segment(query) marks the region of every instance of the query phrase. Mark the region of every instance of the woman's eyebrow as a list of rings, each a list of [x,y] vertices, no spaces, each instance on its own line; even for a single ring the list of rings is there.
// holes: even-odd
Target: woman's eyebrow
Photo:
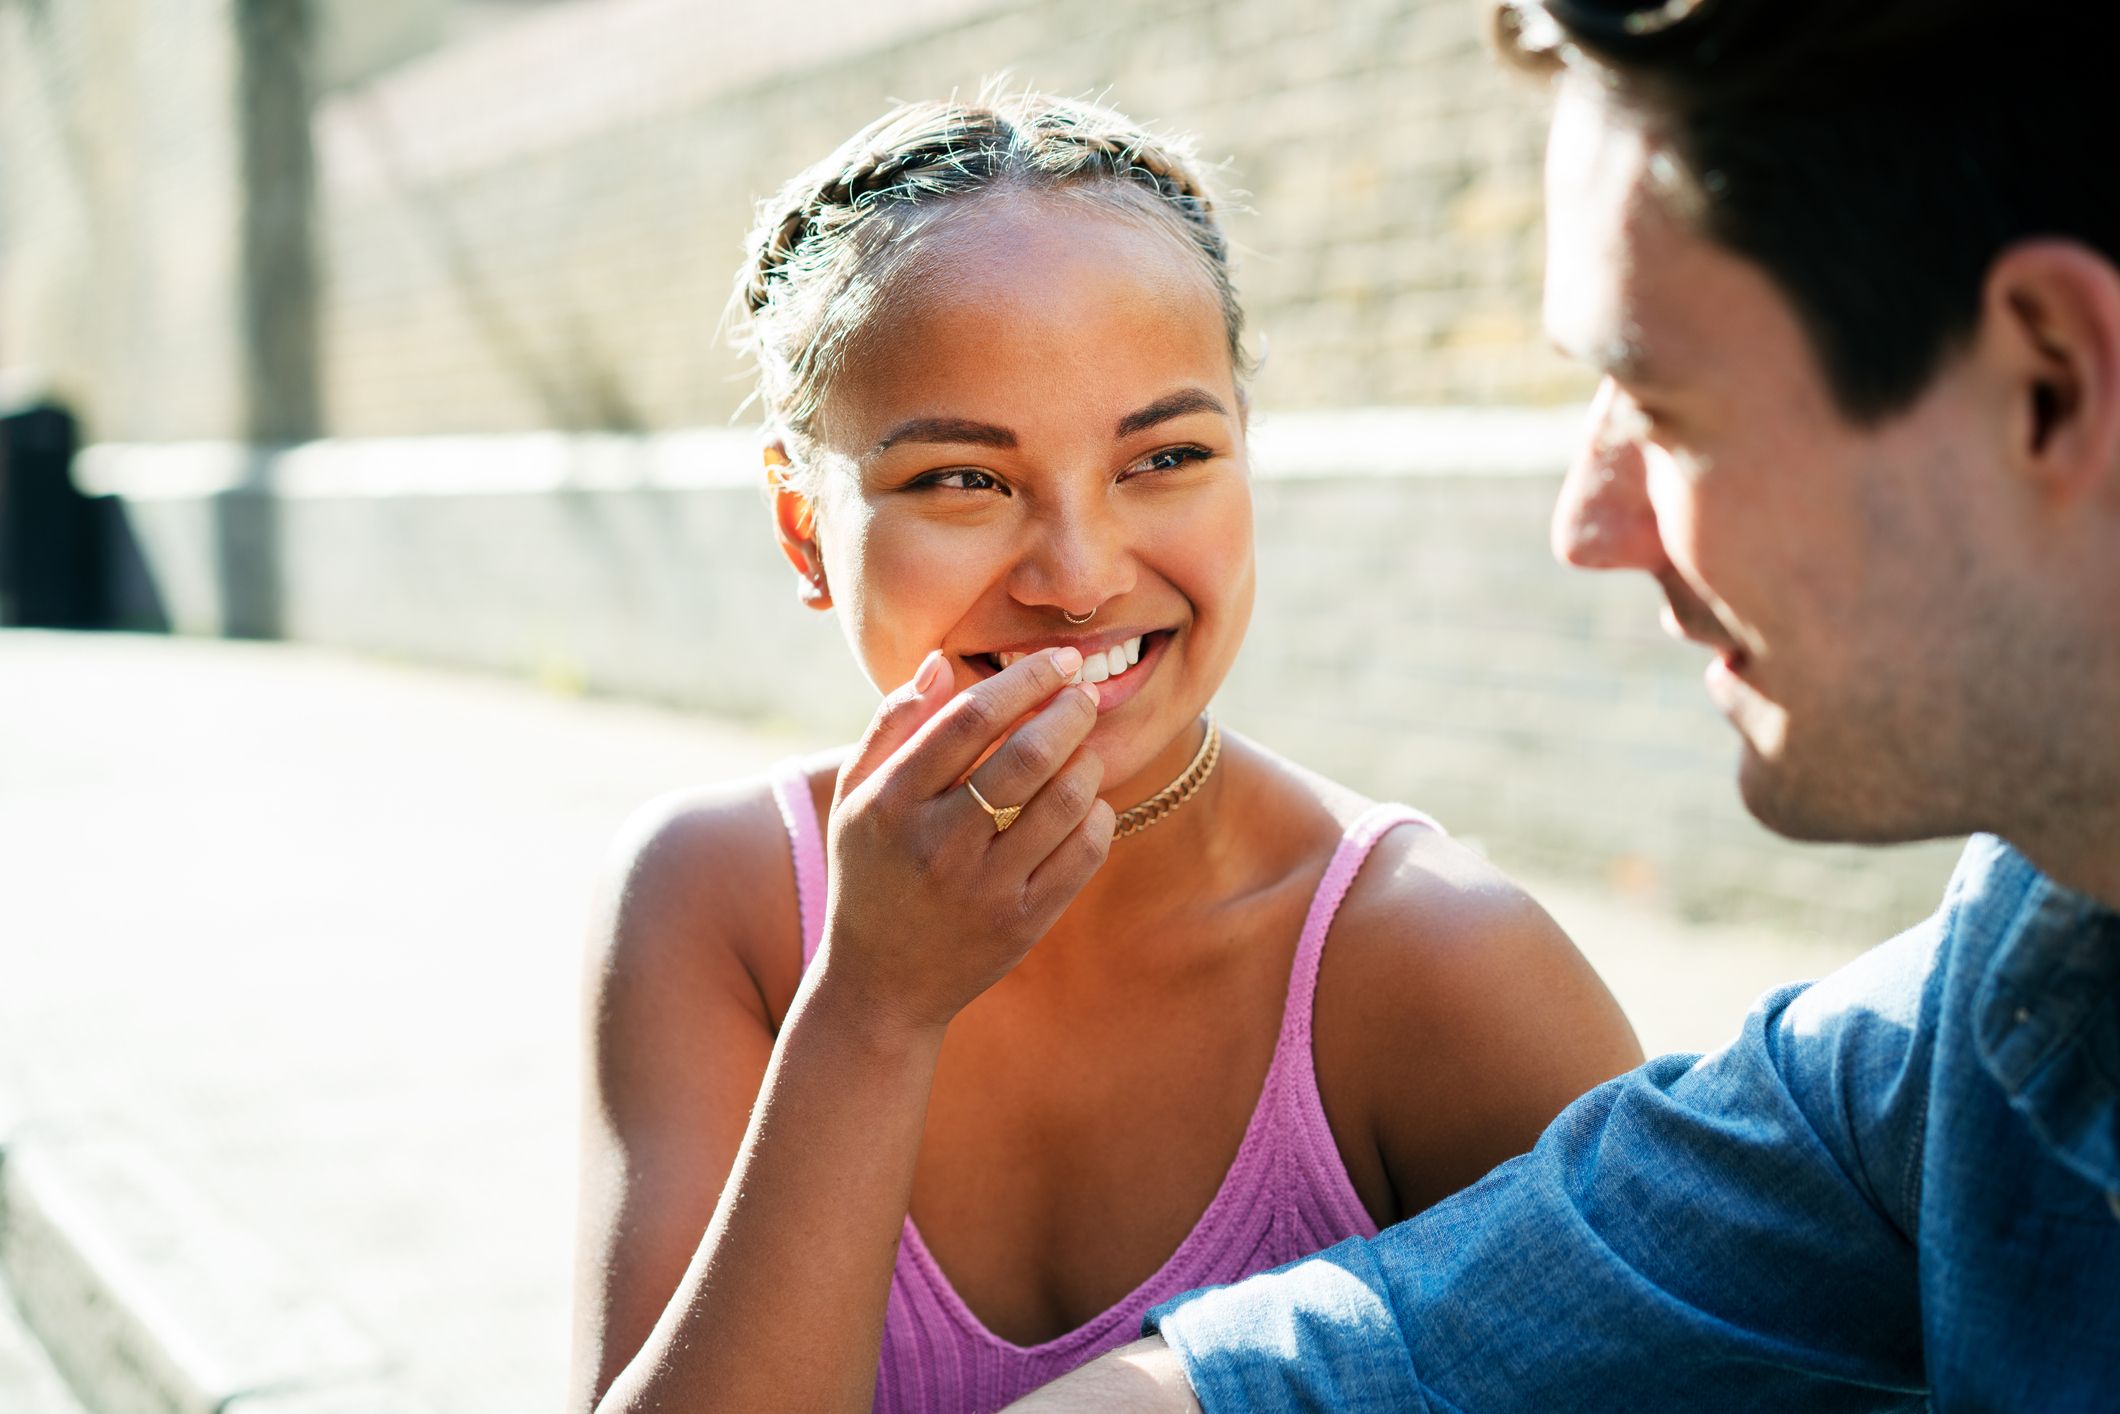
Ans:
[[[914,418],[893,427],[873,448],[877,454],[899,444],[921,443],[989,446],[1013,450],[1019,443],[1012,429],[968,419],[945,417]],[[1203,411],[1228,416],[1226,407],[1205,389],[1189,388],[1165,396],[1118,420],[1114,436],[1121,439],[1180,416]]]
[[[1177,417],[1196,412],[1209,412],[1227,416],[1227,410],[1220,401],[1203,389],[1189,388],[1166,396],[1120,419],[1115,428],[1114,438],[1122,439]]]
[[[942,417],[915,418],[895,426],[878,442],[873,451],[879,453],[901,443],[969,444],[1013,449],[1018,445],[1016,436],[1010,429],[966,419]]]

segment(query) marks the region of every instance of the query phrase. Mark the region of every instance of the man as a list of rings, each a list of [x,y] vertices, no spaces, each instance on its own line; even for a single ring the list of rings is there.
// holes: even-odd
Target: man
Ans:
[[[1561,1410],[2079,1410],[2120,1408],[2120,667],[2120,187],[2109,176],[2107,78],[2120,28],[2113,7],[2072,0],[1513,0],[1498,17],[1505,54],[1554,78],[1546,316],[1555,341],[1603,372],[1591,429],[1554,516],[1555,551],[1572,565],[1648,572],[1667,594],[1666,627],[1712,652],[1706,689],[1743,737],[1740,790],[1758,818],[1794,838],[1886,842],[1977,831],[1936,918],[1823,982],[1769,995],[1722,1052],[1654,1061],[1579,1100],[1527,1155],[1409,1223],[1236,1286],[1185,1297],[1150,1314],[1151,1337],[1031,1398],[1047,1408]]]

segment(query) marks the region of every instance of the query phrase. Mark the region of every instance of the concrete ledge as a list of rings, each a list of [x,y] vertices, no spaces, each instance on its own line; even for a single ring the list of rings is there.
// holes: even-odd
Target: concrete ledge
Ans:
[[[0,1263],[28,1325],[85,1404],[97,1414],[267,1414],[414,1414],[416,1406],[395,1387],[381,1350],[332,1304],[317,1297],[276,1255],[139,1146],[118,1139],[19,1137],[0,1164]]]
[[[1926,915],[1956,853],[1801,848],[1773,838],[1746,815],[1729,785],[1735,738],[1699,687],[1699,660],[1657,632],[1658,594],[1642,575],[1572,575],[1547,550],[1552,503],[1583,422],[1581,409],[1399,407],[1259,413],[1251,434],[1259,596],[1242,653],[1217,698],[1226,723],[1372,795],[1410,800],[1490,847],[1504,868],[1613,881],[1696,919],[1768,921],[1867,941]],[[523,436],[325,441],[284,449],[172,445],[91,447],[77,468],[85,487],[114,494],[166,622],[179,633],[274,638],[530,678],[562,692],[596,692],[679,705],[820,740],[858,737],[876,701],[834,622],[802,609],[769,527],[754,433],[726,428],[625,436]]]

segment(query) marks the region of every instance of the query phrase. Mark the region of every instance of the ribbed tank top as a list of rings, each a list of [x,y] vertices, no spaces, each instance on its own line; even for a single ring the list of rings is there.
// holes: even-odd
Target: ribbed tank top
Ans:
[[[1378,1231],[1353,1188],[1329,1128],[1316,1080],[1311,1042],[1313,1003],[1324,942],[1339,905],[1374,844],[1390,829],[1409,822],[1440,830],[1433,819],[1403,804],[1371,807],[1348,827],[1312,899],[1296,951],[1275,1054],[1237,1154],[1204,1214],[1162,1267],[1116,1304],[1073,1331],[1035,1346],[1020,1346],[992,1332],[968,1309],[928,1251],[910,1216],[905,1220],[891,1283],[874,1408],[881,1414],[994,1410],[1136,1337],[1149,1307],[1188,1290],[1237,1281],[1317,1251],[1351,1235],[1374,1236]],[[775,771],[773,786],[794,856],[805,969],[820,945],[828,890],[824,840],[803,762],[791,762]]]

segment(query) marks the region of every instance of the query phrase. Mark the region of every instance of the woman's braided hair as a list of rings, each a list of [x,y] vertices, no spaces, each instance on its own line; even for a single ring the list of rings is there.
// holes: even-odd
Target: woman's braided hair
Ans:
[[[1227,241],[1216,219],[1214,201],[1184,140],[1156,139],[1107,106],[1024,93],[1001,96],[988,91],[975,101],[904,104],[873,123],[761,204],[731,308],[738,344],[756,359],[765,413],[778,432],[797,442],[805,437],[856,330],[891,299],[890,278],[939,210],[985,192],[1048,191],[1095,201],[1123,215],[1165,223],[1198,255],[1218,298],[1234,366],[1243,371],[1242,314],[1232,284]]]

